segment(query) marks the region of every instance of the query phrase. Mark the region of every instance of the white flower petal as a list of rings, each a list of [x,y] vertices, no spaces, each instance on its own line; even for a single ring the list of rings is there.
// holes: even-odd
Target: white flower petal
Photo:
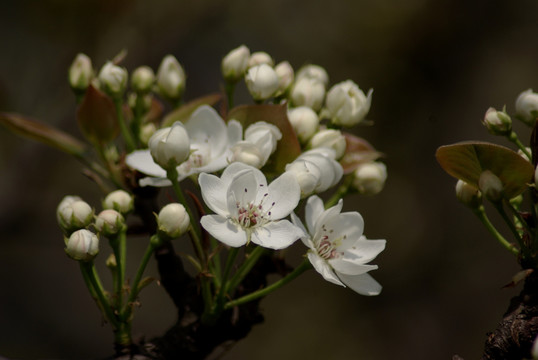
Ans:
[[[246,233],[239,227],[235,225],[225,217],[218,215],[206,215],[201,218],[200,222],[204,229],[210,233],[213,237],[229,246],[238,247],[246,244],[247,240]]]
[[[315,251],[315,248],[308,234],[308,232],[299,218],[293,211],[290,215],[293,224],[298,227],[303,231],[304,235],[300,238],[304,245]]]
[[[267,186],[267,181],[264,174],[259,170],[253,167],[243,163],[236,162],[229,165],[223,172],[221,179],[226,186],[227,187],[232,181],[235,176],[240,172],[244,170],[252,170],[256,179],[257,183]]]
[[[344,257],[355,260],[360,260],[361,263],[367,263],[374,259],[375,257],[385,249],[386,244],[386,240],[368,240],[365,236],[361,236],[359,240],[349,248],[346,251]]]
[[[244,170],[237,174],[233,179],[227,190],[226,197],[227,195],[227,205],[228,213],[236,218],[239,206],[245,210],[256,198],[259,185],[257,184],[255,174],[250,170]]]
[[[255,228],[251,235],[251,241],[263,247],[274,249],[282,249],[288,247],[301,237],[304,236],[304,232],[298,227],[286,220],[268,222],[266,225]]]
[[[324,211],[324,206],[323,201],[319,196],[314,195],[309,197],[305,206],[305,219],[307,227],[311,234],[315,234],[315,225],[316,219],[318,219]]]
[[[205,203],[208,207],[216,213],[224,216],[228,216],[227,197],[227,185],[220,179],[216,176],[210,174],[202,173],[199,177],[198,181],[200,186],[202,196]]]
[[[364,225],[363,219],[358,212],[347,212],[326,218],[320,217],[324,220],[318,222],[324,225],[324,226],[317,227],[318,231],[314,236],[315,239],[319,239],[326,234],[336,247],[337,252],[345,251],[354,245],[359,239],[362,236]]]
[[[139,180],[139,185],[142,187],[146,186],[161,187],[165,187],[170,186],[172,185],[171,181],[166,178],[158,177],[145,177]]]
[[[332,207],[326,210],[315,220],[314,227],[314,234],[317,234],[318,234],[321,229],[322,225],[326,224],[329,219],[338,218],[339,215],[343,206],[343,201],[341,198],[338,203]]]
[[[205,105],[199,107],[191,116],[185,124],[188,133],[191,140],[191,145],[198,143],[206,143],[210,144],[212,151],[220,154],[225,148],[227,144],[227,138],[226,125],[224,121],[212,107]]]
[[[335,274],[331,267],[325,262],[325,260],[320,257],[314,251],[309,251],[307,255],[309,260],[313,266],[316,271],[322,275],[324,279],[330,282],[341,286],[345,286],[338,278]]]
[[[242,125],[237,121],[233,119],[232,119],[228,122],[227,127],[228,140],[229,146],[235,145],[234,144],[242,139]]]
[[[127,155],[126,160],[126,164],[132,168],[137,170],[145,174],[156,177],[166,178],[166,171],[154,162],[154,161],[149,150],[138,150],[131,153]]]
[[[269,186],[268,191],[268,195],[264,201],[263,206],[265,210],[270,211],[270,215],[271,219],[280,219],[290,214],[298,205],[300,198],[300,187],[296,180],[294,175],[289,173],[284,172],[284,173],[272,182]]]
[[[366,273],[364,274],[354,276],[352,275],[338,274],[343,283],[359,294],[364,295],[372,296],[377,295],[382,291],[382,287],[375,279]]]
[[[349,275],[359,275],[367,272],[373,270],[375,270],[379,267],[376,265],[366,265],[344,258],[337,258],[328,260],[329,265],[338,273]]]

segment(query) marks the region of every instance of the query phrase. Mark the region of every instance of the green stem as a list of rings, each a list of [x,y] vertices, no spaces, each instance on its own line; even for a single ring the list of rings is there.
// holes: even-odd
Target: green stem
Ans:
[[[236,258],[239,252],[239,248],[231,248],[228,254],[223,274],[221,280],[221,286],[218,292],[217,297],[215,301],[215,306],[220,307],[223,302],[229,286],[228,278]],[[220,310],[216,310],[217,312]]]
[[[110,238],[110,244],[113,250],[116,261],[116,277],[114,280],[114,290],[116,298],[116,307],[118,310],[121,309],[123,302],[123,286],[125,282],[126,256],[126,227],[124,227],[115,236]]]
[[[330,199],[325,202],[325,208],[329,208],[337,204],[339,200],[345,196],[349,191],[353,180],[353,176],[352,174],[345,177],[343,182],[331,197]]]
[[[528,158],[532,163],[532,156],[524,145],[522,144],[517,135],[513,130],[507,137],[509,141],[510,141],[516,145]]]
[[[131,152],[135,150],[136,146],[131,133],[126,123],[123,115],[123,111],[121,98],[114,99],[118,121],[123,138],[124,138],[127,152]]]
[[[225,86],[225,91],[227,99],[228,111],[232,109],[234,105],[234,97],[236,82],[234,82],[226,81]]]
[[[221,271],[221,263],[219,245],[216,239],[210,236],[210,247],[213,254],[211,258],[212,267],[211,268],[212,274],[215,276],[213,277],[215,288],[219,288],[223,282]]]
[[[121,313],[123,321],[130,322],[132,311],[133,305],[140,291],[139,286],[141,279],[149,261],[150,260],[155,248],[152,240],[148,245],[138,268],[130,290],[129,296],[125,305]],[[153,235],[154,237],[159,235]]]
[[[229,309],[238,306],[265,296],[274,291],[280,288],[293,280],[307,270],[311,268],[311,265],[307,258],[302,263],[291,272],[284,277],[269,286],[249,294],[242,297],[228,302],[224,305],[224,309]]]
[[[240,267],[235,274],[230,280],[228,286],[227,284],[226,292],[231,295],[235,291],[236,287],[240,284],[246,275],[247,275],[258,260],[265,252],[264,248],[260,246],[256,246],[252,252],[248,256],[244,262]]]
[[[80,260],[80,268],[83,273],[83,277],[88,280],[91,285],[96,296],[98,301],[98,305],[101,309],[106,320],[111,323],[114,329],[118,329],[118,320],[115,315],[106,296],[95,267],[93,261],[84,262]]]
[[[483,205],[478,206],[480,207],[473,209],[473,211],[487,229],[501,245],[513,254],[517,256],[519,254],[519,250],[512,244],[507,241],[497,230],[493,225],[488,218]]]
[[[505,211],[503,205],[502,201],[498,201],[500,202],[493,203],[494,206],[501,216],[513,234],[517,241],[520,247],[523,249],[522,239],[521,238],[519,233],[510,218]]]

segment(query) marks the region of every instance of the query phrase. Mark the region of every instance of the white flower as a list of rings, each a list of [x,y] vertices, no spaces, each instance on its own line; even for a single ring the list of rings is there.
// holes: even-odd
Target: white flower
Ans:
[[[71,235],[67,241],[65,250],[68,256],[75,260],[84,261],[90,261],[98,254],[99,250],[99,240],[97,236],[90,231],[85,229],[81,229],[76,231]]]
[[[495,108],[491,107],[486,111],[483,121],[483,123],[487,128],[489,132],[495,135],[509,135],[512,130],[512,122],[510,116],[506,112],[502,111],[497,111]]]
[[[248,63],[250,56],[250,50],[245,45],[241,45],[241,46],[231,51],[222,59],[221,68],[222,73],[224,78],[229,81],[236,81],[242,78],[246,72]]]
[[[124,92],[126,88],[128,75],[126,69],[115,65],[112,62],[108,61],[101,69],[99,73],[98,78],[103,90],[107,93],[114,96],[119,96]]]
[[[302,78],[306,78],[313,79],[322,83],[326,87],[328,86],[329,80],[328,74],[324,68],[318,65],[309,64],[302,67],[298,70],[296,78],[298,79]]]
[[[382,286],[366,272],[377,269],[376,265],[367,265],[385,248],[386,240],[367,240],[363,234],[364,222],[359,212],[349,212],[341,213],[343,203],[341,199],[337,205],[325,210],[323,202],[318,196],[312,196],[307,201],[305,210],[306,230],[296,214],[291,214],[293,223],[302,228],[305,234],[310,234],[300,239],[309,249],[307,255],[314,268],[328,281],[341,286],[347,286],[356,292],[363,295],[379,295]]]
[[[262,172],[255,168],[241,163],[233,163],[226,168],[220,178],[206,173],[200,174],[199,182],[203,199],[207,206],[217,214],[202,216],[201,224],[212,236],[229,246],[238,247],[252,242],[263,247],[278,249],[286,248],[303,235],[302,231],[290,222],[282,219],[290,214],[297,205],[300,198],[300,188],[292,175],[285,173],[276,179],[268,186],[266,179]]]
[[[179,165],[188,158],[190,150],[190,142],[188,133],[184,126],[181,122],[177,121],[172,126],[160,129],[152,135],[148,143],[150,153],[154,161],[161,167],[166,170]]]
[[[486,198],[493,202],[498,202],[502,200],[504,187],[502,182],[494,173],[489,170],[484,170],[480,175],[478,183],[479,189]]]
[[[335,125],[342,126],[351,127],[361,122],[369,111],[371,103],[371,97],[373,90],[369,90],[367,96],[352,80],[348,80],[333,86],[327,94],[326,101],[326,114]]]
[[[57,217],[60,227],[68,233],[78,229],[85,228],[92,223],[94,213],[90,205],[78,197],[72,196],[66,196],[60,203],[57,209]]]
[[[79,53],[74,60],[69,69],[68,75],[70,86],[74,89],[79,90],[83,90],[87,89],[93,77],[93,71],[91,59],[86,55],[82,53]]]
[[[334,129],[323,129],[318,132],[310,139],[309,144],[310,148],[332,148],[335,152],[335,159],[340,159],[344,155],[346,148],[346,141],[340,130]]]
[[[266,64],[262,64],[249,68],[245,77],[245,82],[250,93],[254,100],[263,100],[267,99],[275,94],[279,87],[279,79],[274,69],[270,66]]]
[[[275,66],[274,65],[274,61],[271,56],[267,53],[265,52],[259,51],[251,54],[248,60],[248,68],[249,68],[263,64],[265,64],[271,67]]]
[[[516,115],[523,121],[528,125],[533,126],[538,117],[538,94],[532,91],[532,89],[528,89],[520,94],[516,100],[515,109],[516,107]]]
[[[121,189],[113,191],[106,196],[103,202],[103,209],[111,209],[115,210],[124,215],[130,212],[134,209],[134,198],[129,193]]]
[[[166,55],[163,59],[158,69],[157,74],[156,82],[159,90],[162,95],[171,99],[179,99],[182,95],[185,87],[186,77],[183,68],[178,61],[173,55]]]
[[[182,204],[176,203],[170,203],[162,208],[158,215],[158,228],[161,233],[171,238],[177,238],[183,234],[187,231],[190,225],[190,218],[185,208]]]
[[[143,93],[151,91],[153,85],[155,81],[155,76],[154,72],[150,67],[146,66],[141,66],[134,70],[131,77],[131,84],[133,88],[136,92],[141,92]]]
[[[374,195],[378,193],[383,189],[387,176],[386,164],[379,162],[369,162],[359,165],[354,172],[353,185],[360,193],[367,195]]]
[[[118,233],[124,227],[125,221],[122,215],[118,211],[111,209],[105,209],[98,214],[95,221],[95,227],[97,231],[106,236],[112,236]]]
[[[293,106],[297,107],[302,106],[308,106],[317,112],[321,109],[325,98],[326,89],[324,83],[315,78],[305,77],[297,78],[290,92],[290,100]]]
[[[227,125],[214,109],[209,106],[201,106],[195,111],[184,125],[190,139],[190,157],[176,168],[179,175],[178,182],[191,175],[202,172],[214,172],[222,169],[228,165],[228,160],[232,155],[231,147],[242,139],[242,127],[236,120],[230,120]],[[129,166],[143,173],[151,176],[140,180],[140,186],[168,186],[172,183],[167,179],[166,171],[153,161],[149,150],[139,150],[127,155],[126,162]]]
[[[286,92],[290,87],[294,80],[294,72],[292,67],[288,61],[283,61],[276,65],[274,69],[278,77],[279,81],[279,86],[277,91],[275,95],[278,96]]]
[[[274,125],[261,121],[250,125],[245,132],[245,140],[238,142],[231,147],[232,155],[229,159],[229,162],[242,162],[257,168],[260,168],[264,166],[272,153],[277,149],[277,141],[283,138],[279,128]]]
[[[306,106],[300,106],[300,107],[289,109],[287,113],[288,118],[300,142],[304,144],[315,134],[318,129],[319,125],[319,118],[316,112],[310,108]]]

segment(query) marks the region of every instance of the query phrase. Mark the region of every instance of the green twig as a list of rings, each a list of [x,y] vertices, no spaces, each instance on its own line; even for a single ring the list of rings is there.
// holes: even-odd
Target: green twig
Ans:
[[[473,211],[487,229],[501,245],[513,254],[517,256],[519,255],[519,250],[512,244],[507,241],[497,230],[493,225],[488,218],[483,205],[478,206],[480,207],[473,209]]]

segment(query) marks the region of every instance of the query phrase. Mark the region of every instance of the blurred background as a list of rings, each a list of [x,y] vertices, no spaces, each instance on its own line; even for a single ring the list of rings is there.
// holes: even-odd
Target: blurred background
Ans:
[[[507,143],[488,134],[480,122],[488,107],[506,108],[513,115],[515,98],[521,91],[538,86],[538,1],[393,0],[269,1],[228,0],[174,1],[3,1],[0,19],[0,110],[20,113],[37,118],[81,138],[74,119],[75,101],[67,83],[67,69],[77,52],[87,53],[97,68],[125,47],[129,52],[124,64],[130,71],[144,63],[156,70],[164,54],[174,54],[188,72],[186,100],[220,89],[220,59],[230,50],[244,43],[253,51],[267,51],[277,61],[288,60],[296,69],[309,62],[326,67],[332,84],[351,78],[363,89],[375,88],[369,117],[376,125],[356,130],[385,154],[389,175],[385,190],[377,197],[349,197],[344,207],[362,212],[368,238],[387,238],[387,248],[374,262],[380,269],[371,273],[385,288],[379,297],[368,298],[331,284],[312,271],[262,301],[266,322],[254,328],[249,337],[235,345],[223,359],[447,359],[457,354],[467,359],[479,359],[487,332],[494,329],[518,288],[502,289],[518,270],[515,260],[492,239],[470,211],[456,201],[453,189],[455,181],[440,169],[433,154],[439,145],[472,139]],[[47,358],[98,359],[112,354],[112,334],[108,325],[102,326],[98,311],[83,284],[77,264],[64,256],[62,234],[56,224],[55,208],[64,195],[79,195],[99,210],[101,196],[96,187],[80,173],[81,165],[65,154],[19,137],[0,127],[0,355],[16,359]],[[175,309],[163,290],[154,284],[142,293],[142,306],[135,314],[134,335],[149,338],[160,335],[175,322]],[[146,244],[144,239],[133,239],[129,244],[129,258],[135,266]],[[526,143],[530,130],[518,126],[520,136]],[[151,261],[148,273],[156,276],[155,261]]]

